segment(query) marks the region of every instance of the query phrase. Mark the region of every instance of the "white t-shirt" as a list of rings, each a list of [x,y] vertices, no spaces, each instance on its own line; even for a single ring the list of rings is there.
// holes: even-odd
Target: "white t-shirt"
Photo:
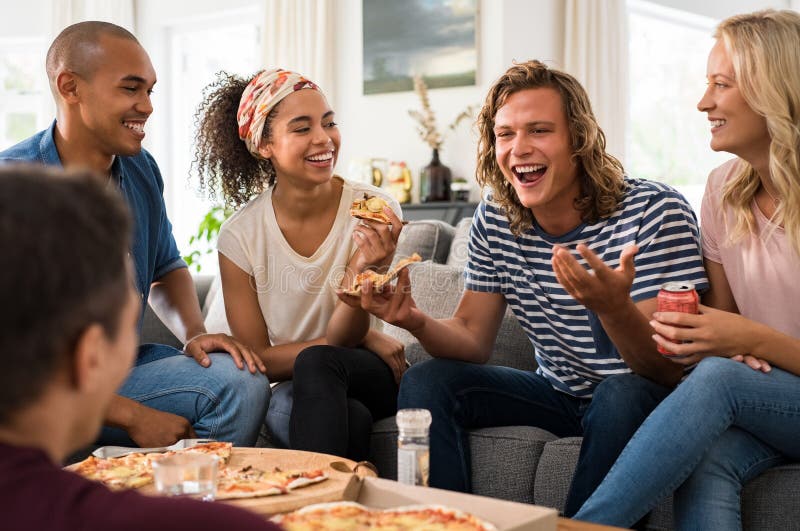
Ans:
[[[800,298],[800,261],[783,228],[774,226],[765,216],[753,200],[752,206],[757,232],[734,242],[729,241],[729,226],[726,221],[732,226],[735,218],[732,207],[721,205],[722,191],[724,184],[738,173],[738,159],[734,159],[713,170],[710,174],[702,204],[701,227],[704,257],[722,265],[740,314],[751,320],[762,323],[794,338],[800,338],[800,321],[795,304]]]
[[[272,346],[311,340],[323,336],[338,299],[335,293],[343,277],[347,263],[357,248],[352,237],[352,232],[359,220],[349,215],[351,203],[365,193],[382,197],[402,219],[400,205],[382,190],[370,185],[344,180],[341,199],[334,223],[326,238],[311,256],[305,257],[295,252],[286,240],[278,225],[272,202],[272,187],[248,203],[226,221],[221,228],[218,239],[218,250],[241,269],[252,276],[262,314],[268,329],[269,341]]]

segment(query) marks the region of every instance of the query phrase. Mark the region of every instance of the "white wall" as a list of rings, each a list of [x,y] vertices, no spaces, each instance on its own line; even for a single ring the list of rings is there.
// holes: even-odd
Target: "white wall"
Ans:
[[[336,15],[337,59],[335,92],[337,99],[334,103],[343,139],[338,170],[345,173],[348,162],[352,157],[379,157],[407,162],[416,180],[420,169],[431,159],[431,149],[418,137],[414,123],[408,114],[408,109],[419,108],[419,100],[414,92],[362,95],[362,0],[338,0],[339,4]],[[550,61],[558,67],[563,55],[563,9],[561,0],[479,0],[479,64],[476,86],[448,88],[430,90],[429,97],[441,129],[469,104],[480,104],[489,86],[514,60],[537,58]],[[446,137],[441,156],[442,162],[451,167],[454,177],[464,177],[471,182],[474,175],[476,135],[472,124],[462,123],[457,130]],[[415,184],[415,198],[419,190]]]
[[[0,38],[24,38],[44,36],[50,36],[52,16],[50,0],[1,0],[0,5]]]

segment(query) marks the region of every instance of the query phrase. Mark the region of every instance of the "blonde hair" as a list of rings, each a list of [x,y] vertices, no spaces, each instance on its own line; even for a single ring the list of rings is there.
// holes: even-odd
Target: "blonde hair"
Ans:
[[[771,221],[776,225],[782,225],[795,252],[800,254],[800,14],[787,10],[765,10],[752,13],[733,16],[721,22],[713,37],[722,40],[732,59],[735,79],[745,102],[758,114],[765,118],[770,137],[769,156],[770,178],[781,198]],[[740,172],[723,186],[722,201],[733,209],[735,221],[729,235],[732,242],[755,232],[755,220],[751,205],[761,183],[759,176],[749,163],[740,160]]]
[[[624,197],[626,189],[621,162],[605,151],[606,141],[593,113],[587,93],[575,78],[563,72],[550,68],[540,61],[535,60],[513,65],[491,86],[477,120],[479,139],[476,177],[480,186],[490,186],[494,199],[506,213],[513,233],[519,235],[533,225],[533,214],[530,209],[522,205],[513,187],[501,172],[496,157],[494,126],[496,114],[512,94],[526,89],[551,88],[559,93],[569,129],[572,155],[577,164],[581,186],[581,196],[575,200],[574,207],[580,212],[583,222],[592,223],[610,216],[615,212]]]

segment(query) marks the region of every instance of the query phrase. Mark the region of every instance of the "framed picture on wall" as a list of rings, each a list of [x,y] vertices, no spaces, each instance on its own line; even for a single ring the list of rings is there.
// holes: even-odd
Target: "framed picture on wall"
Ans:
[[[413,90],[413,75],[422,75],[430,88],[472,85],[476,84],[477,58],[477,0],[363,0],[363,82],[364,94],[373,94]]]

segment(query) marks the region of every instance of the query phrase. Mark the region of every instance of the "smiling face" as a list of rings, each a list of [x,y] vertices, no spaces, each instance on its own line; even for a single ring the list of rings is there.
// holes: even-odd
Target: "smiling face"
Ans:
[[[156,80],[155,72],[147,54],[139,44],[132,40],[103,35],[99,40],[97,53],[92,58],[95,64],[93,71],[83,77],[79,74],[75,75],[79,119],[77,123],[90,145],[106,156],[121,155],[125,156],[136,155],[141,151],[145,124],[153,109],[151,102],[151,93]]]
[[[698,105],[698,110],[707,113],[711,128],[711,148],[716,151],[724,151],[734,154],[754,165],[769,155],[770,138],[765,118],[754,111],[745,100],[738,86],[730,55],[722,40],[718,39],[709,55],[707,66],[708,87]]]
[[[580,219],[579,213],[573,208],[574,201],[580,194],[580,184],[578,178],[578,168],[573,158],[570,134],[560,94],[553,88],[536,88],[514,92],[497,111],[494,121],[496,160],[505,178],[513,186],[522,205],[531,209],[539,222],[549,219]]]
[[[277,181],[290,181],[297,184],[321,184],[329,181],[332,176],[340,145],[340,134],[334,119],[334,114],[324,96],[317,90],[303,89],[292,93],[282,100],[276,108],[276,113],[270,124],[270,138],[261,147],[259,151],[263,157],[270,159],[276,171]]]

